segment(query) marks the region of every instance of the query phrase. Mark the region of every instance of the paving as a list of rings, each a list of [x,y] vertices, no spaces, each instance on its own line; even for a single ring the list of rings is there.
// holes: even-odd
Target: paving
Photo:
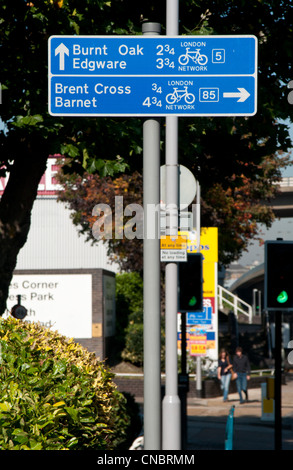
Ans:
[[[235,406],[234,411],[234,417],[233,450],[275,450],[275,431],[274,422],[262,420],[262,405],[261,388],[248,390],[248,401],[240,405],[238,393],[230,394],[227,402],[223,402],[221,397],[205,399],[195,398],[188,399],[187,408],[187,441],[185,450],[225,450],[226,427],[227,419],[232,406]],[[293,381],[290,377],[282,387],[282,450],[293,450]]]

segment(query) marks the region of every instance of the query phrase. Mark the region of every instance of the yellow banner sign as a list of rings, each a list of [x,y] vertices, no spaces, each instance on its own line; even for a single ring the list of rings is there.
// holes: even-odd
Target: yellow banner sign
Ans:
[[[215,262],[203,262],[203,296],[206,297],[215,297],[216,295],[216,276],[215,278],[216,272],[216,266]]]
[[[218,227],[211,227],[205,228],[201,228],[200,243],[200,253],[202,253],[204,261],[209,261],[218,262]],[[187,253],[197,252],[197,237],[195,231],[179,231],[181,236],[185,235],[187,238]]]
[[[187,235],[183,235],[181,234],[176,237],[177,236],[165,236],[160,239],[160,248],[163,250],[186,250],[187,248]]]

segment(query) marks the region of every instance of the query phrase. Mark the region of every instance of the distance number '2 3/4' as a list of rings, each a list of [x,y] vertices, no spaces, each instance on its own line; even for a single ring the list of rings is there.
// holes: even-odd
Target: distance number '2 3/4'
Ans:
[[[164,67],[175,68],[175,64],[173,60],[172,61],[169,57],[165,57],[161,58],[161,57],[156,59],[156,66],[158,69],[162,69]],[[165,53],[174,56],[175,52],[174,48],[171,48],[169,44],[165,44],[164,46],[162,45],[157,45],[157,53],[155,53],[159,56],[163,56]]]

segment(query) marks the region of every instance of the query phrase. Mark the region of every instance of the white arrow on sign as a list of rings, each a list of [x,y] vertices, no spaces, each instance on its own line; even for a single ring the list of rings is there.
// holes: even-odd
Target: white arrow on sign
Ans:
[[[249,98],[250,94],[246,89],[242,88],[238,88],[238,92],[224,92],[223,95],[224,98],[239,98],[238,101],[239,102],[243,102],[247,100]]]
[[[69,55],[69,50],[62,42],[55,50],[55,56],[59,54],[60,54],[59,59],[59,68],[60,70],[64,70],[65,63],[64,59],[65,57],[65,53],[68,57]]]

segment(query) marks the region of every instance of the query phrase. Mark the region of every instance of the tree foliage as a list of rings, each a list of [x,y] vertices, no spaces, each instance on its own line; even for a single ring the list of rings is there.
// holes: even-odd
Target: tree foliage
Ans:
[[[107,245],[110,259],[120,265],[121,269],[127,271],[132,270],[142,272],[142,240],[137,238],[129,239],[124,236],[125,226],[132,217],[124,215],[126,206],[132,204],[138,204],[142,209],[142,177],[140,173],[136,172],[130,175],[126,173],[120,176],[112,178],[110,176],[102,177],[97,174],[92,174],[84,173],[83,176],[76,174],[67,175],[59,171],[57,177],[58,181],[65,188],[59,192],[59,200],[67,203],[72,212],[72,217],[73,223],[79,227],[81,233],[85,233],[88,239],[94,243],[98,241],[103,240]],[[97,220],[94,209],[97,204],[103,204],[109,206],[109,213],[101,212],[101,217],[97,217],[101,222],[101,234],[97,234],[94,229],[94,225]],[[106,225],[111,228],[109,232],[104,229]],[[132,231],[135,237],[135,226]]]
[[[289,164],[288,151],[291,145],[288,129],[289,123],[282,121],[291,117],[292,112],[287,100],[286,85],[291,78],[292,52],[289,45],[292,38],[292,5],[290,1],[278,2],[273,0],[246,2],[215,0],[196,2],[191,0],[180,3],[181,34],[253,34],[257,37],[259,46],[259,62],[258,111],[255,117],[247,118],[181,118],[179,130],[179,163],[187,166],[200,182],[202,199],[201,226],[219,226],[219,256],[221,264],[226,264],[238,258],[247,247],[251,239],[258,237],[258,224],[262,223],[269,227],[274,219],[274,214],[268,204],[277,194],[277,183],[281,176],[281,170]],[[98,182],[96,194],[94,199],[88,196],[88,183],[84,182],[85,200],[91,203],[86,210],[82,211],[83,230],[90,231],[95,219],[92,218],[92,207],[99,202],[104,202],[109,181],[103,180],[103,189]],[[114,245],[113,241],[108,246],[117,255],[123,268],[129,268],[129,263],[140,248],[140,243],[127,240],[127,245],[120,240]],[[127,172],[130,178],[133,174],[132,169],[136,170],[131,161]],[[126,196],[122,186],[117,194]],[[75,223],[81,215],[80,209],[75,207],[79,215],[75,219]],[[140,201],[140,193],[137,192],[135,203]],[[164,126],[162,126],[162,142],[164,142]],[[137,262],[134,262],[131,269],[137,269]],[[164,152],[164,143],[162,143],[162,164]],[[64,186],[70,189],[65,177]],[[78,190],[74,193],[79,199]],[[62,199],[66,201],[66,192]],[[159,10],[158,17],[163,13]],[[85,175],[86,182],[89,175]]]
[[[9,174],[9,180],[0,202],[0,316],[4,312],[9,288],[18,253],[25,243],[29,232],[31,211],[37,192],[38,184],[45,170],[48,155],[60,153],[72,159],[72,167],[81,172],[86,169],[90,172],[99,171],[102,175],[125,170],[126,160],[135,158],[141,151],[137,143],[139,131],[137,124],[138,120],[129,121],[121,119],[94,119],[56,118],[48,115],[47,66],[48,39],[51,35],[62,34],[72,35],[79,34],[133,34],[141,27],[137,10],[132,19],[128,16],[128,10],[122,0],[118,0],[114,2],[103,0],[35,0],[31,2],[24,0],[9,1],[0,0],[0,29],[2,102],[0,109],[0,115],[3,125],[0,131],[0,177]]]
[[[118,171],[126,171],[129,176],[142,170],[142,121],[138,118],[57,118],[49,115],[47,109],[47,43],[50,36],[56,34],[78,35],[141,34],[141,19],[160,22],[165,33],[166,1],[106,0],[0,0],[0,23],[2,103],[0,109],[4,126],[0,133],[0,175],[10,173],[10,178],[0,202],[0,313],[4,311],[9,286],[19,251],[26,241],[30,225],[30,215],[40,179],[45,170],[48,154],[61,153],[72,160],[64,170],[81,174],[86,171],[90,174],[113,175]],[[269,179],[270,183],[278,180],[283,162],[276,152],[286,152],[291,145],[287,124],[280,121],[292,117],[292,109],[287,101],[287,84],[292,78],[292,0],[200,0],[185,0],[180,3],[180,34],[255,34],[259,43],[259,61],[258,112],[254,118],[180,118],[180,163],[189,167],[202,186],[203,212],[202,225],[219,225],[220,245],[223,254],[222,261],[227,262],[237,256],[246,245],[237,239],[227,248],[222,238],[223,210],[215,211],[212,205],[211,187],[218,187],[219,194],[237,194],[249,179],[252,183],[265,178],[266,159],[274,162]],[[162,141],[164,142],[164,128],[162,124]],[[267,215],[266,224],[271,223]],[[237,223],[233,231],[238,232]]]
[[[112,380],[113,376],[110,372],[95,356],[73,341],[37,324],[24,322],[13,319],[4,320],[0,321],[1,375],[0,408],[0,450],[73,450],[114,449],[126,442],[129,433],[133,437],[125,398],[117,389]]]
[[[202,185],[204,196],[201,202],[202,226],[219,226],[219,259],[222,264],[227,264],[238,257],[248,244],[250,240],[258,236],[258,224],[261,223],[269,227],[275,218],[272,209],[267,203],[275,197],[277,192],[276,184],[281,167],[286,165],[287,156],[277,154],[264,158],[261,164],[257,165],[251,162],[238,162],[242,172],[238,174],[232,174],[225,180],[216,180],[209,186]],[[137,238],[132,239],[117,237],[120,233],[119,227],[123,225],[123,230],[134,215],[120,217],[126,206],[130,204],[137,204],[142,205],[142,175],[137,172],[114,178],[84,173],[83,177],[77,174],[65,175],[60,171],[57,178],[65,190],[59,191],[59,200],[67,203],[72,211],[72,220],[81,233],[85,233],[92,242],[103,240],[107,245],[110,259],[120,265],[121,269],[126,271],[133,270],[142,273],[142,240]],[[110,223],[112,229],[110,235],[98,238],[94,230],[94,226],[97,220],[105,231],[105,223]],[[102,211],[98,218],[93,209],[97,204],[107,204],[111,210],[108,219]],[[247,166],[251,167],[248,173]],[[208,142],[205,148],[208,149]]]

